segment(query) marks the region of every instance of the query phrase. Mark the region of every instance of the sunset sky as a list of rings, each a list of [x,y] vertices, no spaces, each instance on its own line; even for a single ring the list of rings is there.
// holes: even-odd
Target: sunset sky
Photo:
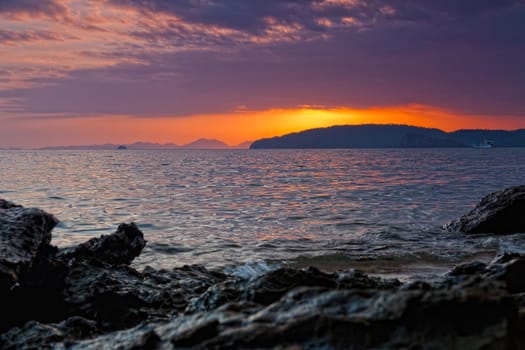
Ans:
[[[508,129],[525,128],[525,0],[140,0],[0,0],[0,147],[28,147],[104,143],[128,143],[139,141],[186,143],[202,137],[220,139],[230,144],[316,127],[339,124],[402,123],[452,130],[463,128],[489,128]]]

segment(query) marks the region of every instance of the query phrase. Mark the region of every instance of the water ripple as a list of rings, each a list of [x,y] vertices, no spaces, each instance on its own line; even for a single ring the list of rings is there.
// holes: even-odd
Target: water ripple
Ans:
[[[262,260],[283,263],[299,260],[322,266],[370,266],[372,270],[385,271],[388,260],[416,271],[415,262],[432,266],[442,266],[479,256],[487,257],[503,250],[525,251],[525,240],[513,236],[476,238],[446,234],[439,229],[441,225],[469,210],[483,195],[507,186],[522,184],[525,171],[525,149],[476,150],[472,149],[384,150],[188,151],[0,151],[1,194],[6,199],[28,206],[38,206],[56,215],[63,222],[55,229],[53,242],[61,246],[79,243],[89,238],[112,232],[120,222],[135,221],[146,234],[149,246],[136,262],[137,266],[148,264],[160,267],[199,263],[214,267],[222,267]]]

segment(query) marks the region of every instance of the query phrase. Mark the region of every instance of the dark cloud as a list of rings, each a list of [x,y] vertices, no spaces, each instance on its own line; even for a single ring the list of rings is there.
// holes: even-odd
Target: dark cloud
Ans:
[[[346,7],[342,2],[325,3],[320,0],[232,0],[226,1],[206,0],[107,0],[119,6],[133,6],[151,14],[158,12],[171,13],[191,23],[210,24],[259,35],[271,24],[264,19],[270,16],[286,23],[299,22],[309,31],[327,34],[314,40],[276,41],[269,43],[252,42],[248,45],[235,35],[200,32],[173,25],[142,27],[127,33],[142,40],[137,46],[113,47],[108,52],[81,52],[87,57],[137,61],[142,64],[121,64],[101,69],[72,71],[68,77],[35,80],[41,87],[0,92],[0,97],[24,98],[26,111],[37,113],[63,113],[67,115],[81,115],[86,112],[98,114],[124,114],[145,116],[174,115],[227,112],[242,105],[255,109],[295,107],[302,104],[362,107],[419,103],[448,108],[465,113],[503,115],[525,115],[523,95],[525,88],[525,41],[525,1],[445,0],[373,0]],[[355,18],[359,26],[320,26],[318,19],[326,18],[336,22],[347,17]],[[180,52],[158,52],[155,47],[169,46],[182,47]]]
[[[47,31],[24,31],[22,32],[18,31],[14,31],[4,30],[0,29],[0,44],[15,44],[28,42],[45,41],[63,41],[65,38],[65,36],[59,33]]]
[[[43,16],[53,18],[55,19],[66,18],[68,14],[67,8],[59,2],[55,0],[40,0],[36,1],[32,0],[0,0],[0,16],[2,14],[16,17],[21,14],[38,17],[39,16]]]
[[[109,0],[115,5],[136,7],[145,11],[170,13],[178,16],[187,21],[194,23],[208,24],[256,33],[260,32],[269,25],[265,19],[272,17],[284,22],[299,22],[312,27],[311,4],[318,1],[306,0],[235,0],[219,1],[209,0],[182,0],[178,1],[160,0]]]
[[[189,22],[215,25],[255,33],[259,33],[270,25],[266,18],[270,17],[285,23],[298,23],[311,30],[326,30],[326,27],[319,23],[319,19],[329,19],[336,23],[345,18],[352,18],[358,23],[365,26],[391,21],[426,21],[435,22],[448,19],[461,19],[525,4],[523,0],[379,0],[347,1],[307,0],[179,0],[109,0],[112,4],[120,6],[132,6],[148,12],[164,12],[173,14]]]

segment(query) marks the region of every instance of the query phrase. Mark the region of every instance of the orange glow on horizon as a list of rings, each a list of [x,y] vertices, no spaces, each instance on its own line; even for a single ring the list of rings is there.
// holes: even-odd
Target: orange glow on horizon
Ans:
[[[421,105],[406,105],[408,106],[376,107],[361,109],[343,107],[327,109],[309,106],[293,109],[275,109],[260,111],[239,110],[231,113],[172,117],[144,117],[112,116],[65,118],[38,120],[39,118],[10,120],[12,130],[16,130],[28,143],[16,147],[31,147],[109,143],[118,144],[125,144],[141,141],[149,142],[185,144],[200,138],[210,138],[217,139],[232,145],[267,137],[272,137],[308,129],[338,125],[373,124],[404,124],[442,129],[448,131],[466,128],[487,129],[516,129],[525,127],[524,119],[513,116],[482,116],[464,115],[433,107]]]

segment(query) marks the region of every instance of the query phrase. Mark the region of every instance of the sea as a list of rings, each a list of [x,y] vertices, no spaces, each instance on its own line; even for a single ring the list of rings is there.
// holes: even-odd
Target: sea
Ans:
[[[193,264],[249,278],[281,266],[298,267],[314,266],[325,271],[356,269],[375,275],[399,278],[403,280],[432,278],[441,275],[457,264],[476,260],[485,262],[506,251],[525,253],[525,236],[521,234],[500,236],[492,235],[471,235],[444,232],[443,225],[471,210],[483,196],[506,187],[525,183],[525,148],[495,149],[359,149],[337,150],[127,150],[68,151],[64,150],[0,150],[0,197],[28,207],[39,207],[55,215],[60,221],[53,233],[52,245],[66,247],[115,231],[120,222],[135,222],[145,235],[148,244],[132,265],[140,270],[147,265],[167,269]]]

